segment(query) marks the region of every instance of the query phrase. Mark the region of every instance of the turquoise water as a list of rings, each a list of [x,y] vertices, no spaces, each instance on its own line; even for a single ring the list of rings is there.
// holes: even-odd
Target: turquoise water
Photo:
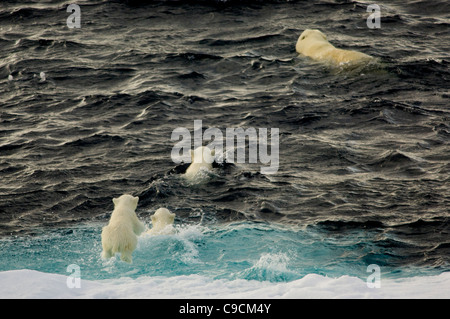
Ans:
[[[173,235],[145,236],[139,237],[138,247],[133,254],[133,264],[123,263],[118,256],[107,261],[100,259],[101,247],[101,224],[86,224],[74,229],[62,229],[46,232],[38,236],[9,238],[0,240],[0,271],[19,269],[28,269],[68,275],[67,266],[73,264],[79,265],[82,279],[94,280],[125,277],[136,278],[143,276],[171,276],[197,274],[213,278],[240,279],[277,282],[297,280],[310,273],[334,277],[345,275],[368,278],[367,265],[378,264],[384,277],[394,277],[413,276],[428,273],[425,268],[402,267],[398,257],[392,257],[388,249],[378,243],[386,240],[378,230],[351,230],[338,235],[326,233],[315,227],[300,228],[273,224],[246,222],[211,226],[189,225],[176,225],[177,233]]]

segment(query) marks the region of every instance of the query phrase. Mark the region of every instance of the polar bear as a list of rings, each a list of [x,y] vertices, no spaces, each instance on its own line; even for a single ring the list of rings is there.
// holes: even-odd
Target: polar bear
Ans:
[[[151,235],[167,235],[175,233],[175,228],[174,230],[173,225],[175,214],[170,212],[167,208],[160,208],[151,216],[152,224],[152,228],[145,233]]]
[[[115,206],[108,225],[103,227],[101,237],[103,250],[101,256],[105,259],[111,258],[117,253],[121,254],[120,259],[131,264],[132,261],[132,252],[137,248],[137,236],[141,234],[145,229],[145,225],[138,219],[135,212],[139,198],[127,194],[123,194],[118,198],[113,198],[113,202]]]
[[[328,62],[334,65],[338,65],[355,64],[363,62],[368,62],[374,58],[370,56],[360,52],[335,48],[331,43],[329,43],[325,34],[318,30],[306,29],[299,37],[296,46],[296,51],[299,53],[318,61]]]
[[[185,173],[185,177],[189,180],[193,180],[197,176],[199,172],[204,171],[212,171],[212,164],[214,161],[215,151],[208,148],[209,147],[201,146],[192,151],[191,149],[191,163]]]

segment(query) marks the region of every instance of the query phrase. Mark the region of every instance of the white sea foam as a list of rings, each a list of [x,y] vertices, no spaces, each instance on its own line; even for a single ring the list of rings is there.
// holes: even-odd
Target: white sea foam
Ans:
[[[288,268],[288,266],[290,259],[288,255],[284,253],[264,253],[255,264],[251,267],[242,271],[240,275],[247,279],[261,280],[278,281],[288,281],[291,272]],[[291,273],[294,277],[298,275],[293,272]]]
[[[68,277],[63,275],[44,273],[27,269],[0,272],[0,298],[120,298],[207,298],[256,298],[260,299],[275,298],[401,298],[405,299],[422,298],[450,298],[450,271],[436,276],[415,277],[399,279],[384,279],[381,283],[381,288],[368,288],[365,281],[356,277],[344,276],[337,278],[330,278],[315,274],[310,274],[296,281],[275,283],[263,281],[238,279],[234,280],[214,279],[198,275],[163,277],[153,277],[143,276],[136,279],[124,278],[110,280],[90,281],[81,279],[80,288],[68,288],[67,283]]]

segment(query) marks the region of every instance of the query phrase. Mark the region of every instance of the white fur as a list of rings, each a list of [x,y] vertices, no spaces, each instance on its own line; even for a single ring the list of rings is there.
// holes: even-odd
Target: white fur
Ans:
[[[114,199],[113,200],[115,207],[113,211],[108,225],[103,228],[101,236],[102,240],[102,249],[103,247],[102,258],[108,259],[112,257],[117,253],[121,254],[120,259],[131,264],[132,261],[132,252],[137,248],[137,236],[141,234],[145,229],[145,225],[141,222],[138,219],[135,212],[139,198],[126,194]]]
[[[170,212],[167,208],[160,208],[151,216],[152,224],[152,228],[145,233],[151,235],[167,235],[175,233],[175,228],[174,230],[173,225],[175,214]]]
[[[193,180],[197,176],[199,172],[203,170],[210,171],[212,170],[212,163],[214,159],[215,152],[207,147],[202,146],[195,149],[192,153],[191,149],[191,164],[186,171],[185,176],[188,180]]]
[[[370,56],[360,52],[335,48],[332,44],[328,42],[327,37],[319,30],[306,29],[300,36],[296,44],[296,51],[299,53],[318,61],[327,62],[336,65],[341,65],[358,63],[374,59]]]

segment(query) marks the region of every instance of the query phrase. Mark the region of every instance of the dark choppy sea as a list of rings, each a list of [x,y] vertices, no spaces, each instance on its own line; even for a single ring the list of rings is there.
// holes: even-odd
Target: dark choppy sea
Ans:
[[[450,271],[450,51],[450,5],[448,1],[377,1],[381,14],[381,28],[368,29],[367,1],[76,1],[81,11],[80,29],[67,27],[69,1],[4,1],[0,4],[0,223],[1,271],[26,268],[65,274],[67,264],[77,263],[91,272],[88,278],[110,278],[131,271],[131,276],[199,274],[220,278],[290,281],[308,274],[367,276],[366,265],[377,264],[385,274],[402,276]],[[260,174],[261,162],[217,166],[210,181],[194,186],[185,184],[180,177],[183,167],[171,160],[172,131],[181,126],[193,133],[195,120],[202,120],[203,128],[279,128],[279,170],[274,174]],[[158,249],[144,241],[140,244],[132,266],[104,264],[100,259],[100,228],[106,224],[113,207],[112,198],[127,192],[140,197],[137,215],[149,226],[151,214],[162,205],[176,213],[177,227],[196,226],[193,237],[185,230],[175,238],[158,239]],[[361,51],[380,59],[379,65],[351,70],[328,68],[295,53],[296,38],[306,29],[320,29],[336,47]],[[142,269],[146,254],[161,261]],[[56,251],[47,247],[64,246]]]

